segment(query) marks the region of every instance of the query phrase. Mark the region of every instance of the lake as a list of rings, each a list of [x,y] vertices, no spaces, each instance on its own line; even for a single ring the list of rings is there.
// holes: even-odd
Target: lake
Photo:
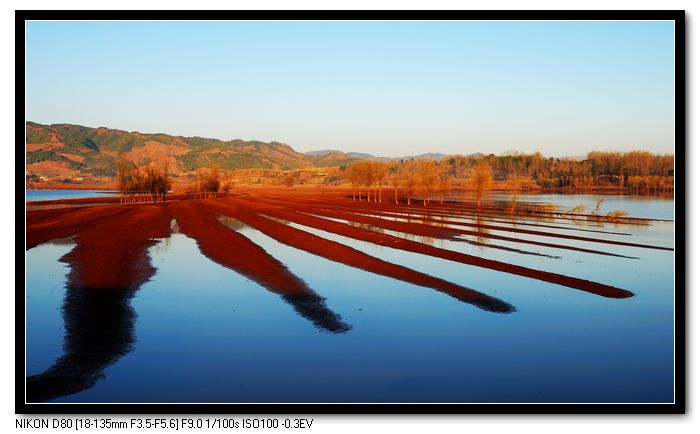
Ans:
[[[655,195],[639,196],[603,193],[599,194],[572,194],[556,193],[524,193],[517,195],[517,202],[521,203],[550,204],[556,205],[560,211],[566,211],[578,206],[583,206],[587,213],[592,212],[596,207],[598,200],[602,199],[599,213],[603,215],[616,210],[626,210],[630,216],[643,218],[674,219],[673,196],[669,195]],[[495,193],[484,197],[504,204],[510,204],[513,195],[505,193]],[[450,195],[445,195],[446,199],[462,200],[466,198],[473,200],[473,196],[457,192]]]
[[[116,194],[116,192],[112,190],[25,190],[26,196],[26,201],[44,201],[53,200],[74,199],[98,197],[102,197]]]
[[[608,284],[635,292],[633,298],[609,298],[551,283],[364,242],[287,221],[292,227],[341,243],[381,259],[471,288],[514,305],[515,313],[494,313],[462,302],[437,291],[343,265],[280,243],[248,225],[231,220],[228,225],[270,253],[325,299],[325,307],[341,317],[350,329],[335,333],[318,327],[289,300],[210,260],[200,252],[196,240],[175,232],[148,250],[157,274],[132,294],[124,295],[105,315],[128,331],[115,333],[87,310],[73,309],[71,319],[103,331],[102,356],[94,358],[94,348],[71,343],[72,358],[92,358],[90,388],[57,398],[51,402],[151,403],[156,402],[306,402],[617,403],[666,403],[674,400],[674,251],[605,244],[603,255],[565,248],[595,249],[596,243],[490,229],[482,235],[506,235],[514,240],[506,241],[475,235],[446,240],[392,233],[440,248]],[[65,310],[83,295],[66,285],[69,267],[58,260],[75,246],[69,238],[40,245],[26,252],[27,376],[43,373],[64,356],[66,335]],[[524,215],[514,219],[487,217],[530,229],[558,226],[559,233],[674,248],[674,221],[633,224],[560,218],[549,220]],[[604,196],[604,213],[623,208],[632,216],[673,220],[674,200],[660,197]],[[563,211],[584,203],[595,207],[595,195],[557,195],[522,195],[519,200],[537,203],[552,203]],[[457,228],[459,223],[481,223],[483,219],[468,215],[444,223]],[[527,242],[563,243],[560,249]],[[405,215],[394,221],[420,218]],[[511,200],[509,195],[490,199]]]

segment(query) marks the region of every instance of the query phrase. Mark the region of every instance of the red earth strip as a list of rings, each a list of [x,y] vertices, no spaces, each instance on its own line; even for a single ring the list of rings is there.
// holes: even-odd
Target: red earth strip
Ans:
[[[284,211],[277,207],[265,206],[258,204],[259,212],[263,212],[275,217],[292,221],[308,226],[364,241],[393,248],[424,254],[466,264],[536,279],[569,287],[611,298],[625,298],[635,295],[627,290],[596,282],[501,262],[434,247],[421,243],[406,240],[401,238],[353,227],[349,225],[293,212]],[[255,206],[252,202],[230,198],[228,202],[238,201],[243,203],[238,207],[242,208]],[[288,226],[281,225],[289,230]]]

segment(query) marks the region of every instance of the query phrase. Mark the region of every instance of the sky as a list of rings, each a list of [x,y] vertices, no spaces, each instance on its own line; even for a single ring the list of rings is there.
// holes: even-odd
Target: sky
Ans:
[[[324,149],[364,152],[382,156],[400,156],[436,152],[448,154],[535,152],[553,156],[581,156],[592,150],[648,150],[655,153],[674,153],[674,27],[672,22],[549,21],[443,21],[151,22],[61,22],[35,21],[26,24],[26,120],[42,123],[68,123],[151,133],[284,142],[301,152]]]

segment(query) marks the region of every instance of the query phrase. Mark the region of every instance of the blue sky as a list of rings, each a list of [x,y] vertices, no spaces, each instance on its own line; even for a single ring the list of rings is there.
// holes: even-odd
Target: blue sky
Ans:
[[[43,123],[69,123],[177,135],[282,141],[298,150],[337,149],[393,156],[434,152],[467,154],[475,152],[540,151],[549,156],[583,155],[590,150],[619,150],[644,149],[661,154],[674,152],[674,47],[673,22],[231,22],[31,22],[27,24],[26,73],[27,120]]]

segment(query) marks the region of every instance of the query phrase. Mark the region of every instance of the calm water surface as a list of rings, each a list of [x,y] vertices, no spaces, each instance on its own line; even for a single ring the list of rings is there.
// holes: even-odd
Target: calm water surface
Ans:
[[[603,215],[616,210],[626,210],[630,216],[645,218],[664,219],[674,220],[673,196],[665,195],[634,196],[628,195],[604,194],[579,194],[550,193],[546,194],[524,194],[517,197],[517,202],[550,203],[556,205],[559,210],[566,211],[580,205],[585,206],[588,213],[594,210],[599,199],[603,199],[599,213]],[[512,195],[504,194],[491,195],[494,200],[502,200],[510,202]]]
[[[106,190],[26,190],[26,201],[42,201],[53,200],[74,199],[96,197],[103,197],[107,195],[114,195],[116,191]]]
[[[553,284],[371,244],[291,223],[291,227],[339,242],[366,253],[495,296],[517,307],[517,312],[506,314],[492,313],[458,301],[442,293],[339,264],[280,243],[258,231],[238,223],[233,228],[269,252],[326,299],[326,305],[352,327],[347,333],[329,333],[301,316],[284,299],[231,270],[214,263],[200,253],[196,241],[176,232],[149,250],[157,275],[141,287],[132,300],[134,341],[131,350],[103,369],[104,378],[80,393],[56,398],[59,402],[673,402],[673,317],[674,313],[673,252],[563,240],[568,245],[598,248],[621,255],[614,257],[480,238],[480,245],[451,240],[417,240],[442,248],[615,285],[636,293],[631,299],[611,299]],[[68,267],[57,260],[73,247],[69,240],[35,247],[27,252],[27,375],[33,375],[49,368],[61,354],[64,328],[61,312]],[[673,247],[674,222],[654,222],[650,225],[580,224],[571,227],[613,231],[624,235],[584,234],[590,236]],[[673,217],[673,200],[622,199],[628,209],[644,210],[645,216]],[[558,258],[530,255],[499,249],[492,246],[508,246],[547,254]],[[575,206],[581,198],[560,196],[559,206]],[[537,239],[537,236],[491,230],[521,239]],[[532,220],[520,221],[536,224],[567,224]],[[538,237],[555,243],[555,237]]]

